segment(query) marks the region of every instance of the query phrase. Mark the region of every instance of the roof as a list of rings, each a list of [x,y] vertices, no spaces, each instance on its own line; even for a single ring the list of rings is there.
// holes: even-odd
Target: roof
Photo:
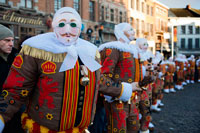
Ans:
[[[200,17],[200,10],[198,9],[191,8],[191,7],[187,5],[187,7],[185,8],[171,8],[168,10],[172,13],[169,13],[169,17]]]

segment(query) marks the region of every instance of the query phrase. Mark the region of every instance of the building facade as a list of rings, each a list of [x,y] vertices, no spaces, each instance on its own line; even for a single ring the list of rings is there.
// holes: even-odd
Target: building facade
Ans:
[[[1,0],[0,3],[0,24],[2,24],[8,27],[14,31],[15,38],[14,43],[15,41],[15,47],[18,49],[20,49],[21,41],[28,37],[36,35],[41,33],[46,32],[50,29],[50,24],[48,27],[48,16],[43,13],[43,11],[40,12],[36,10],[40,9],[40,6],[38,5],[43,5],[40,3],[35,1],[25,0],[17,1],[19,0]]]
[[[99,25],[103,25],[104,29],[103,30],[103,34],[104,42],[106,42],[116,40],[115,36],[114,35],[114,26],[119,23],[123,22],[127,22],[127,10],[125,6],[125,2],[127,1],[119,0],[99,0]]]
[[[125,2],[126,7],[128,11],[128,22],[133,26],[136,31],[136,38],[141,37],[143,37],[147,39],[149,44],[149,49],[154,53],[157,51],[163,52],[165,51],[161,49],[161,47],[164,44],[168,45],[168,41],[162,37],[165,32],[168,32],[167,26],[168,18],[168,7],[164,5],[156,0],[128,0]]]
[[[187,55],[185,56],[189,56],[192,54],[198,56],[200,55],[200,14],[200,10],[194,9],[189,6],[191,5],[187,5],[186,8],[171,8],[169,11],[169,21],[170,29],[172,33],[171,44],[173,44],[175,52],[174,54],[178,54],[179,53]]]
[[[171,53],[171,50],[169,44],[169,38],[165,37],[165,34],[169,34],[168,29],[168,10],[169,8],[163,4],[157,1],[155,1],[154,4],[155,20],[154,19],[155,25],[155,45],[156,51],[158,51],[162,53],[165,57],[169,57]]]
[[[85,33],[87,29],[88,26],[95,27],[95,25],[98,25],[99,18],[98,15],[98,11],[99,7],[98,0],[83,0],[70,0],[0,0],[0,24],[2,24],[8,27],[14,31],[15,39],[15,48],[20,49],[21,42],[28,37],[36,35],[42,33],[52,31],[52,27],[51,26],[53,14],[60,8],[66,6],[75,8],[80,14],[83,22],[83,31],[81,32]]]

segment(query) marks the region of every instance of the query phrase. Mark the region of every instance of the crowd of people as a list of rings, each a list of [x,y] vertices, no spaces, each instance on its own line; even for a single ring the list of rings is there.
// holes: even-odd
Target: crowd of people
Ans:
[[[116,41],[109,42],[102,44],[98,47],[90,42],[80,38],[82,24],[80,15],[73,8],[67,7],[63,7],[56,12],[52,22],[53,32],[45,33],[31,37],[25,40],[19,53],[12,54],[13,41],[14,37],[13,32],[4,26],[0,24],[0,60],[1,74],[0,81],[1,85],[0,106],[0,132],[8,132],[51,133],[57,132],[68,133],[82,133],[86,132],[97,133],[111,132],[124,133],[149,133],[154,127],[152,120],[151,113],[153,111],[161,112],[163,93],[174,93],[178,90],[182,90],[184,85],[194,83],[195,69],[195,65],[198,73],[200,73],[200,59],[196,60],[192,54],[188,59],[185,55],[179,54],[174,58],[165,59],[163,55],[157,51],[155,55],[150,51],[148,51],[148,43],[146,38],[136,38],[136,44],[130,44],[131,41],[135,40],[135,32],[132,26],[127,23],[122,23],[115,25],[114,32],[117,39]],[[90,38],[93,30],[88,29],[88,38]],[[197,81],[200,82],[200,75]]]

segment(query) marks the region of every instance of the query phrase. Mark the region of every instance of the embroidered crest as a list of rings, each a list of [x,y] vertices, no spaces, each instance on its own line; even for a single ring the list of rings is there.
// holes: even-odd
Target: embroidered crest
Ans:
[[[50,61],[45,61],[47,62],[42,63],[41,67],[43,71],[43,73],[47,74],[51,74],[55,73],[56,68],[56,64]]]
[[[40,118],[44,118],[44,116],[43,112],[39,112],[39,116]]]
[[[50,109],[54,109],[55,107],[54,103],[52,102],[54,102],[54,98],[49,94],[58,92],[58,87],[57,89],[58,83],[59,82],[51,82],[54,80],[51,78],[49,78],[46,76],[42,78],[38,81],[39,92],[40,94],[39,98],[38,102],[39,100],[39,105],[40,107],[44,105],[45,104],[47,104],[47,107]]]
[[[121,129],[120,129],[119,133],[125,133],[127,131],[123,128]]]
[[[0,95],[0,97],[3,97],[3,99],[7,99],[6,98],[8,95],[8,91],[7,90],[3,90]]]
[[[109,56],[111,54],[112,50],[113,49],[106,49],[106,56]]]
[[[48,113],[46,116],[46,117],[48,120],[52,120],[53,119],[53,115]]]
[[[133,81],[130,77],[128,80],[129,83],[132,83]]]
[[[22,96],[24,97],[28,95],[28,90],[22,90],[21,93]]]
[[[123,58],[130,58],[131,56],[132,55],[128,52],[123,52]]]
[[[115,78],[119,78],[119,74],[115,74]]]
[[[35,108],[35,110],[39,110],[39,105],[36,105]]]
[[[123,104],[122,103],[118,103],[117,105],[116,103],[116,108],[119,109],[123,109]]]
[[[15,102],[15,100],[11,99],[10,101],[9,99],[9,102],[12,106]]]
[[[14,60],[13,64],[12,65],[17,68],[21,68],[21,67],[23,63],[23,59],[21,55],[20,55],[16,56],[16,58]]]

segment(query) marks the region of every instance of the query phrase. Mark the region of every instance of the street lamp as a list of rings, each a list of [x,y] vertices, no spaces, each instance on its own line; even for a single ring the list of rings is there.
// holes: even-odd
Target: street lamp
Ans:
[[[170,19],[170,23],[169,21],[168,26],[171,26],[171,57],[174,58],[174,24],[176,24],[176,20],[172,19]]]
[[[172,32],[171,35],[171,55],[173,59],[174,57],[174,25],[172,23],[171,28],[172,28],[171,31]]]

